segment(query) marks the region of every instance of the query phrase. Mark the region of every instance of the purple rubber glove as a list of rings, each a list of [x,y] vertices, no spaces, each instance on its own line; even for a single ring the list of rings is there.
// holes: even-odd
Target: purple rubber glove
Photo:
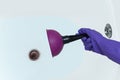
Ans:
[[[104,37],[98,32],[94,30],[92,30],[88,28],[81,28],[80,30],[79,28],[78,34],[82,34],[86,33],[89,37],[89,38],[86,37],[82,38],[83,44],[84,42],[85,50],[87,50],[92,51],[106,56],[113,61],[119,64],[120,64],[120,42],[119,42],[112,40],[108,39]]]

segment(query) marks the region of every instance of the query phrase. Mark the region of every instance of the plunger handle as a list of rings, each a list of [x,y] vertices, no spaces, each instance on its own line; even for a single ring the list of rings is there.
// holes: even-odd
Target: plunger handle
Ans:
[[[65,44],[76,40],[80,39],[84,37],[88,37],[86,38],[90,37],[86,34],[79,34],[81,35],[77,34],[79,35],[72,35],[66,36],[62,36],[63,42]]]

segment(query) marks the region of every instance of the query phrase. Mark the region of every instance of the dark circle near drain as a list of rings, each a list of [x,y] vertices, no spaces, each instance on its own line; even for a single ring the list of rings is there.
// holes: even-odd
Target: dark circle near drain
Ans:
[[[34,61],[35,61],[39,58],[40,54],[38,50],[32,49],[34,50],[31,50],[29,54],[29,58]]]

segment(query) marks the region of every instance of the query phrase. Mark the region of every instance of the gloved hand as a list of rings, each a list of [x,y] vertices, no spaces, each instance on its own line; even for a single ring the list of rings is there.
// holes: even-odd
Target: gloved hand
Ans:
[[[86,33],[89,37],[83,37],[82,40],[84,44],[85,48],[85,50],[87,50],[95,52],[106,56],[115,62],[119,64],[120,64],[120,42],[119,42],[112,40],[108,39],[104,37],[98,32],[94,30],[87,28],[82,28],[78,30],[78,34],[82,34]]]

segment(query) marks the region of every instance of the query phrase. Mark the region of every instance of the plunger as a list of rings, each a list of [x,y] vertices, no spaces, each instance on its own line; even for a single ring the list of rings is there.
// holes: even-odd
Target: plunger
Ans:
[[[45,30],[47,31],[47,35],[49,43],[50,49],[51,49],[52,57],[56,56],[62,51],[64,44],[66,44],[73,41],[80,39],[84,37],[88,37],[88,35],[87,34],[75,35],[71,35],[61,36],[61,34],[60,34],[56,31],[51,29],[47,29],[49,30]]]

